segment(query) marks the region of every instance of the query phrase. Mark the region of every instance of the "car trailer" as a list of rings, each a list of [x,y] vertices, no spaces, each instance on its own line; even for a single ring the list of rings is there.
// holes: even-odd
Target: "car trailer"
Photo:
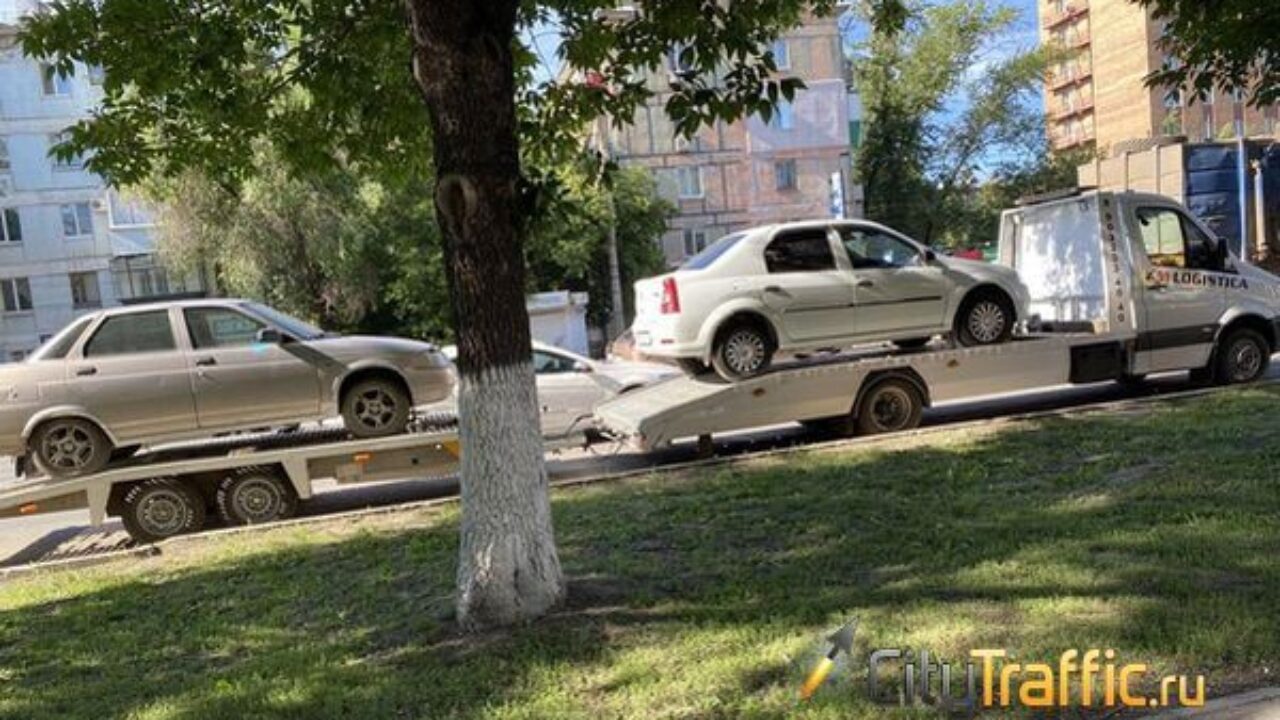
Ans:
[[[289,518],[297,512],[299,504],[313,497],[313,481],[332,478],[341,484],[446,476],[456,472],[461,454],[455,418],[431,415],[416,422],[406,434],[370,439],[353,439],[343,430],[322,428],[305,431],[266,433],[220,439],[148,452],[100,472],[82,477],[58,479],[41,476],[0,487],[0,518],[23,516],[88,506],[92,525],[98,526],[109,516],[119,516],[128,534],[139,542],[151,542],[202,529],[211,511],[229,525],[256,524]]]

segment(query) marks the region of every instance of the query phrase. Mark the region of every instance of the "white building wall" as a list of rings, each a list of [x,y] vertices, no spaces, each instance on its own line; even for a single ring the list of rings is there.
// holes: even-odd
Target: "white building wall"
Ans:
[[[106,187],[100,177],[73,167],[60,167],[48,154],[56,135],[85,116],[101,101],[102,93],[85,66],[77,65],[75,75],[67,80],[68,94],[45,94],[41,63],[24,56],[16,40],[19,18],[35,8],[31,0],[0,0],[0,209],[16,209],[21,227],[22,242],[0,242],[0,279],[26,278],[30,285],[32,309],[6,312],[0,298],[0,363],[20,358],[89,307],[73,308],[70,273],[96,273],[102,307],[120,303],[111,268],[112,258],[151,252],[153,247],[147,227],[111,228]],[[63,224],[62,205],[89,204],[92,230],[85,235],[68,237]]]

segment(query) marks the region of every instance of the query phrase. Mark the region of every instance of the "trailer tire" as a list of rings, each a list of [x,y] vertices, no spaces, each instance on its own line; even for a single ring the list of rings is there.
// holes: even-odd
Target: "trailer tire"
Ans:
[[[290,482],[278,473],[262,468],[247,468],[223,479],[216,489],[216,503],[220,517],[228,526],[256,525],[291,518],[296,514],[298,503],[297,493]]]
[[[77,417],[63,417],[49,420],[41,424],[34,432],[31,439],[31,457],[38,469],[53,478],[67,478],[93,474],[105,468],[111,460],[113,449],[110,441],[100,428],[91,421]]]
[[[170,478],[156,478],[141,482],[128,489],[122,501],[120,517],[128,534],[138,543],[153,543],[167,538],[200,530],[204,525],[206,514],[204,500],[202,496],[186,484]]]
[[[954,327],[954,336],[959,345],[968,347],[1004,343],[1011,338],[1016,319],[1016,313],[1013,303],[1003,291],[991,287],[979,289],[970,293],[961,304],[955,318]]]
[[[924,399],[919,389],[914,383],[902,378],[890,377],[879,381],[864,391],[858,405],[856,416],[856,427],[859,435],[874,435],[911,429],[918,427],[924,408]]]
[[[1232,331],[1219,342],[1215,356],[1215,378],[1218,383],[1225,385],[1246,383],[1255,381],[1266,373],[1270,362],[1271,348],[1266,338],[1254,330],[1242,327]]]
[[[385,376],[374,376],[356,382],[345,391],[341,399],[341,412],[345,428],[357,438],[370,438],[396,435],[404,432],[408,425],[412,403],[409,393],[402,383]]]

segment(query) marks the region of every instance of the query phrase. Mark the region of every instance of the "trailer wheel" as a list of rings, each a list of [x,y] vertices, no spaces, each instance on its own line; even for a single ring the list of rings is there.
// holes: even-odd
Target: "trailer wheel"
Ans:
[[[1220,342],[1217,353],[1216,380],[1222,384],[1235,384],[1251,382],[1265,374],[1269,366],[1271,351],[1270,345],[1264,337],[1255,331],[1247,328],[1240,328],[1232,332]]]
[[[206,512],[203,498],[189,486],[176,480],[167,478],[156,478],[139,483],[130,488],[123,498],[121,516],[125,529],[134,540],[143,543],[152,543],[171,537],[200,530],[204,524]]]
[[[865,391],[858,407],[856,420],[858,433],[862,435],[874,435],[911,429],[918,426],[923,412],[924,400],[919,390],[912,382],[899,378],[886,378]]]
[[[229,525],[243,525],[260,524],[290,518],[296,513],[298,501],[297,495],[291,484],[277,473],[259,468],[250,468],[242,472],[223,479],[217,488],[216,499],[219,515]]]

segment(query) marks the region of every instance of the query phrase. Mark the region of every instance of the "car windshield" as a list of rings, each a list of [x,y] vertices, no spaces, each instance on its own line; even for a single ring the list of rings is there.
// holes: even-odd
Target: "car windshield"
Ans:
[[[33,352],[29,357],[30,361],[63,359],[71,349],[92,320],[93,316],[85,316],[75,321],[56,334]]]
[[[744,237],[746,233],[734,233],[720,238],[680,266],[680,270],[701,270],[710,266]]]
[[[325,331],[291,316],[287,315],[267,306],[257,303],[247,303],[246,305],[253,313],[275,325],[282,330],[300,340],[313,340],[326,336]]]

